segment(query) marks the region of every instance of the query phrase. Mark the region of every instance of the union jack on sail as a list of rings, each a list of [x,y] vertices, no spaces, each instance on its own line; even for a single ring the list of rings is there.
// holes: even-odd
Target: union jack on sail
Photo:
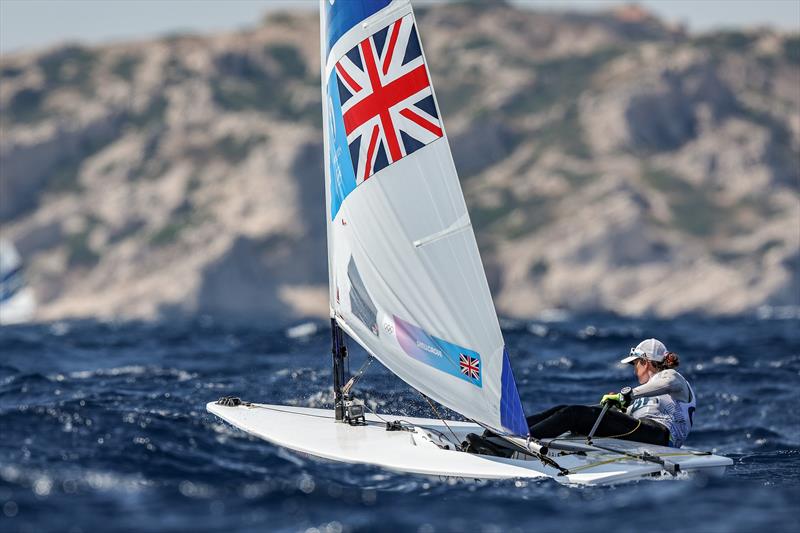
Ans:
[[[380,170],[444,135],[412,15],[409,14],[399,19],[361,42],[346,53],[336,64],[337,81],[346,135],[357,185]]]
[[[459,360],[459,364],[461,373],[471,378],[476,380],[480,379],[480,359],[471,357],[471,356],[461,353]]]

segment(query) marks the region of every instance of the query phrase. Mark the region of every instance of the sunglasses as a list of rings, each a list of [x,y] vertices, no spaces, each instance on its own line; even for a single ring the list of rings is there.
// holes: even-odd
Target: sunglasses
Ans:
[[[638,348],[631,348],[629,354],[631,356],[642,358],[646,357],[646,353],[645,351]]]

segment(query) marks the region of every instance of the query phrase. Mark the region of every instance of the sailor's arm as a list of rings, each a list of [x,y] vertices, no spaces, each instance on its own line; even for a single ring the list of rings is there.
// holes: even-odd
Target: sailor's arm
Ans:
[[[684,396],[688,398],[688,386],[684,380],[673,370],[664,370],[652,376],[647,383],[635,387],[632,392],[632,398],[649,397],[667,394],[677,397]]]

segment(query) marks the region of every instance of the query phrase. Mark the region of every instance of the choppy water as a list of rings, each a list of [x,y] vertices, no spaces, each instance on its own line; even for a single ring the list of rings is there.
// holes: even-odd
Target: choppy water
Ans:
[[[594,403],[602,393],[633,382],[631,372],[613,363],[642,337],[657,336],[682,355],[682,371],[693,383],[699,399],[690,445],[734,457],[735,464],[724,478],[701,484],[693,480],[645,481],[607,488],[565,488],[554,482],[445,482],[301,457],[249,437],[204,412],[205,403],[226,394],[255,401],[313,406],[327,405],[330,380],[328,331],[322,322],[316,334],[292,340],[281,330],[216,325],[207,320],[179,325],[73,323],[0,329],[0,531],[364,531],[380,529],[410,531],[632,531],[787,531],[796,528],[800,499],[800,330],[796,318],[656,321],[595,317],[552,322],[504,323],[504,327],[526,412],[532,412],[559,402]],[[362,395],[382,410],[432,416],[421,397],[375,363],[359,385]],[[353,352],[354,368],[364,353]]]

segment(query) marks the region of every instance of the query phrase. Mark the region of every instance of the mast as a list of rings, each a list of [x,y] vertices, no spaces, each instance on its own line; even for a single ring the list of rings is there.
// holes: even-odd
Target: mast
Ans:
[[[331,329],[331,340],[332,368],[335,420],[337,422],[347,422],[347,412],[345,404],[345,359],[347,355],[347,348],[345,342],[345,334],[336,321],[333,304],[334,300],[334,288],[333,271],[331,263],[331,249],[332,245],[330,203],[331,195],[330,186],[329,161],[330,155],[326,148],[325,153],[325,194],[326,216],[326,228],[328,251],[329,293]],[[326,1],[320,0],[320,43],[321,65],[321,82],[323,130],[326,145],[330,142],[328,138],[329,118],[327,108],[327,85],[325,72],[328,52],[326,12]]]
[[[356,376],[345,382],[345,359],[348,355],[345,340],[345,333],[336,321],[336,317],[331,319],[332,345],[334,402],[335,422],[345,422],[351,425],[366,425],[364,402],[351,396],[350,391],[364,369]]]
[[[345,382],[345,367],[344,360],[347,355],[347,349],[344,340],[344,333],[338,325],[335,318],[331,318],[332,350],[334,400],[335,420],[338,422],[345,422],[345,417],[344,394],[343,389]]]

